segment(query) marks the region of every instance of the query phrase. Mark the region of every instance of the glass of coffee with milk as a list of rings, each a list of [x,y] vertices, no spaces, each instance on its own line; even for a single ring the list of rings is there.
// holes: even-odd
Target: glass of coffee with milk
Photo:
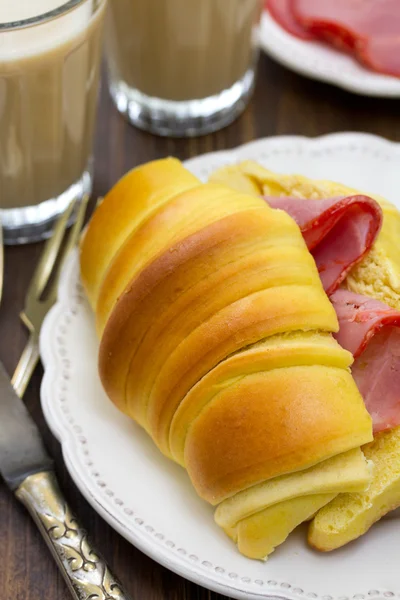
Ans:
[[[117,108],[133,124],[157,134],[169,136],[183,136],[205,134],[219,129],[233,121],[244,108],[252,93],[258,54],[257,33],[264,0],[109,0],[109,10],[106,29],[106,43],[110,93]]]
[[[0,217],[3,225],[5,242],[10,244],[38,240],[49,235],[55,218],[71,201],[90,192],[92,179],[92,146],[98,90],[103,20],[107,0],[0,0]]]

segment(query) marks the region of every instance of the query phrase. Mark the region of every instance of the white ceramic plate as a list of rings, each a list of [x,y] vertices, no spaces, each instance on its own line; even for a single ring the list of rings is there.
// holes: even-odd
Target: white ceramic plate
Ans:
[[[236,598],[284,597],[293,600],[303,598],[327,600],[374,599],[400,595],[399,549],[400,521],[395,519],[379,523],[362,539],[332,554],[319,554],[308,548],[301,528],[264,563],[243,558],[213,521],[213,509],[196,496],[183,470],[163,457],[143,432],[112,405],[103,392],[97,372],[97,343],[92,315],[87,304],[79,281],[78,258],[76,252],[68,262],[60,283],[59,300],[46,319],[41,336],[41,353],[45,368],[42,390],[42,404],[47,421],[61,443],[66,464],[74,480],[86,498],[107,522],[141,550],[165,566],[200,585]],[[353,134],[340,134],[314,139],[283,137],[257,141],[232,151],[208,154],[189,161],[186,165],[204,180],[218,166],[247,158],[255,159],[272,169],[284,172],[300,172],[310,176],[336,179],[353,186],[385,195],[400,207],[400,146],[372,136]]]
[[[376,73],[365,68],[349,55],[345,54],[326,44],[312,41],[302,40],[288,33],[270,16],[268,12],[264,11],[261,23],[260,42],[263,50],[281,64],[302,75],[336,85],[349,91],[368,96],[391,97],[400,97],[400,79],[393,77]]]

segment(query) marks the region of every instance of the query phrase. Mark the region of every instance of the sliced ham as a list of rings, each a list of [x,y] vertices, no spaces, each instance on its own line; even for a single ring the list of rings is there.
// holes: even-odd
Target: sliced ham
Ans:
[[[326,40],[344,49],[353,51],[357,58],[368,66],[379,72],[400,76],[400,2],[396,0],[293,0],[290,6],[290,18],[318,38]]]
[[[266,0],[266,6],[270,14],[279,25],[294,36],[304,40],[324,40],[343,50],[350,52],[361,62],[366,66],[376,71],[386,74],[400,77],[400,0]]]
[[[297,198],[271,197],[264,198],[271,207],[284,210],[294,218],[301,230],[308,247],[315,259],[325,291],[329,294],[333,293],[344,279],[350,270],[370,249],[380,229],[382,222],[382,210],[376,201],[364,195],[355,195],[347,197],[312,200],[305,200]]]
[[[393,76],[400,77],[400,29],[399,35],[390,37],[382,37],[372,38],[358,44],[357,52],[360,59],[367,66],[378,72]]]
[[[339,289],[330,297],[337,314],[340,328],[335,337],[341,345],[352,353],[355,359],[352,369],[352,374],[363,397],[367,408],[373,420],[374,434],[400,425],[400,311],[395,310],[376,300],[359,295],[344,289]]]
[[[358,358],[365,350],[372,337],[384,327],[400,326],[400,312],[375,299],[356,294],[348,290],[342,289],[338,289],[330,298],[335,308],[338,317],[340,328],[339,333],[335,335],[339,343],[353,354],[354,358]]]
[[[300,25],[293,15],[292,6],[292,0],[266,0],[266,6],[270,14],[277,23],[288,32],[302,39],[310,40],[314,37],[305,27]]]

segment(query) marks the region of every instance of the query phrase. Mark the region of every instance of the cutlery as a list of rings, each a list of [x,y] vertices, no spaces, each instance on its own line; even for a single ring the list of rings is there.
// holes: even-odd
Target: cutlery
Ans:
[[[25,307],[20,317],[29,330],[30,336],[11,382],[0,361],[0,471],[7,485],[28,510],[39,529],[60,569],[74,600],[129,600],[120,583],[88,539],[87,534],[69,507],[57,483],[53,463],[44,446],[39,431],[21,399],[26,389],[39,358],[38,337],[44,317],[56,300],[59,275],[68,254],[79,238],[89,198],[84,198],[78,208],[76,220],[63,244],[68,222],[75,207],[73,202],[59,220],[54,230],[54,234],[47,242],[27,292]],[[1,243],[0,256],[0,285],[3,279],[2,263],[3,249]]]
[[[88,203],[88,196],[84,196],[78,210],[75,222],[70,231],[65,245],[61,248],[64,240],[65,232],[74,209],[74,201],[69,205],[56,224],[52,235],[46,243],[30,283],[25,300],[25,307],[19,316],[29,332],[29,337],[13,376],[11,382],[17,394],[22,397],[39,360],[39,335],[41,326],[45,316],[56,300],[58,281],[63,264],[70,251],[77,243],[81,230]]]

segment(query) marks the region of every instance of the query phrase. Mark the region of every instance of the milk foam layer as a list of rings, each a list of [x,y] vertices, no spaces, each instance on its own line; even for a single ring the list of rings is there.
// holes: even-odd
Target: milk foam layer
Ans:
[[[36,25],[20,29],[14,29],[10,31],[0,31],[0,75],[4,63],[41,54],[52,50],[68,42],[81,33],[88,25],[92,11],[93,0],[86,0],[72,10],[58,18]],[[66,0],[0,0],[0,24],[9,23],[42,15],[66,4]]]

